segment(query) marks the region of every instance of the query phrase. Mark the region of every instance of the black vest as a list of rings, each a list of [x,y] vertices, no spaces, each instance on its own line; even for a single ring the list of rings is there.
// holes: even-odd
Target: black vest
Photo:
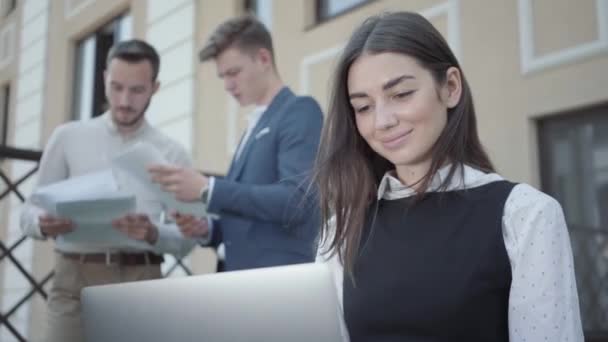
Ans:
[[[412,204],[412,199],[382,200],[372,205],[365,226],[359,256],[355,263],[354,284],[348,276],[344,276],[344,309],[346,322],[352,342],[364,341],[383,342],[387,341],[438,342],[448,341],[483,342],[508,342],[508,301],[511,282],[511,269],[502,234],[502,219],[505,202],[515,184],[500,181],[466,190],[430,193],[420,202]]]

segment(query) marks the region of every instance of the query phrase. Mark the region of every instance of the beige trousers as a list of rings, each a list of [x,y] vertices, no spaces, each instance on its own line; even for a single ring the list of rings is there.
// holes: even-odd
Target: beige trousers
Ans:
[[[60,253],[55,253],[55,273],[52,286],[48,296],[47,309],[47,324],[44,342],[84,342],[81,317],[80,293],[83,288],[89,286],[161,278],[160,265],[123,266],[114,264],[108,265],[101,263],[84,263],[63,257]]]

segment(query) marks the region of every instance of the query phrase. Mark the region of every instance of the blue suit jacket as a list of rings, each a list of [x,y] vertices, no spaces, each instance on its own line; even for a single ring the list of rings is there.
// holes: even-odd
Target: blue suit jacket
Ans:
[[[318,147],[323,120],[322,111],[314,98],[296,96],[285,86],[274,98],[254,128],[237,161],[233,160],[226,177],[216,179],[208,208],[209,212],[219,214],[221,218],[213,222],[213,244],[217,245],[222,238],[226,249],[225,270],[234,270],[308,262],[314,261],[315,243],[320,224],[318,205],[314,192],[309,189],[311,172]]]

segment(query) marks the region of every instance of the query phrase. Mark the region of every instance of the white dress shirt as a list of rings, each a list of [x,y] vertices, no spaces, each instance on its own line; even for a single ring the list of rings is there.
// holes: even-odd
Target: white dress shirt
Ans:
[[[505,204],[502,220],[502,233],[512,272],[512,278],[508,308],[509,338],[511,342],[561,341],[579,342],[584,340],[583,336],[570,240],[562,209],[559,203],[551,197],[526,184],[519,184],[514,187]],[[486,174],[470,167],[464,166],[464,179],[459,178],[460,172],[456,173],[448,187],[447,191],[478,187],[504,178],[496,174]],[[383,177],[377,192],[378,199],[391,200],[404,198],[416,195],[414,190],[402,184],[392,171]],[[340,300],[342,299],[343,268],[336,255],[328,258],[324,252],[325,248],[321,245],[316,262],[327,262],[332,269]],[[436,191],[450,168],[445,166],[435,176],[428,191]],[[347,329],[342,325],[344,339],[348,341]]]
[[[126,135],[119,133],[109,114],[106,114],[88,121],[68,122],[58,127],[48,141],[39,166],[37,187],[93,172],[111,169],[111,159],[118,155],[130,146],[138,142],[146,142],[157,148],[169,163],[189,167],[193,164],[184,148],[145,122],[133,133]],[[146,250],[152,251],[160,254],[169,253],[179,256],[186,255],[196,244],[195,240],[185,239],[175,224],[162,222],[160,215],[150,218],[158,229],[158,239],[154,246],[150,245]],[[153,194],[129,179],[128,175],[112,170],[120,188],[128,190],[136,195],[136,210],[140,213],[160,213],[160,205]],[[21,217],[21,228],[26,235],[40,239],[44,239],[39,226],[38,218],[44,211],[29,200],[23,206]],[[56,249],[63,252],[80,253],[100,253],[115,250],[111,247],[100,248],[94,245],[69,243],[62,240],[56,242]],[[130,247],[130,251],[139,249]]]

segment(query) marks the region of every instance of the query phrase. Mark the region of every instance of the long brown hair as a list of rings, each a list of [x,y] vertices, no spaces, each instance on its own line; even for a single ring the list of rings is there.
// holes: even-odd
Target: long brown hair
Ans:
[[[357,130],[353,109],[349,101],[347,82],[349,70],[354,61],[364,53],[373,54],[388,52],[403,54],[414,58],[425,69],[431,73],[437,86],[445,83],[448,68],[457,67],[462,75],[462,91],[460,102],[449,111],[446,126],[432,148],[432,159],[430,169],[418,184],[418,193],[421,198],[427,190],[433,177],[440,167],[448,162],[451,164],[448,175],[438,189],[445,189],[455,175],[460,166],[466,164],[485,172],[494,172],[493,167],[480,142],[477,131],[475,113],[471,92],[458,61],[444,39],[428,20],[416,13],[406,12],[381,14],[367,19],[353,33],[339,59],[334,75],[330,105],[323,131],[315,168],[315,181],[318,188],[323,222],[321,244],[328,248],[324,252],[332,254],[337,253],[348,275],[352,276],[353,266],[358,255],[366,216],[376,194],[379,183],[386,172],[394,168],[393,164],[372,150]]]

